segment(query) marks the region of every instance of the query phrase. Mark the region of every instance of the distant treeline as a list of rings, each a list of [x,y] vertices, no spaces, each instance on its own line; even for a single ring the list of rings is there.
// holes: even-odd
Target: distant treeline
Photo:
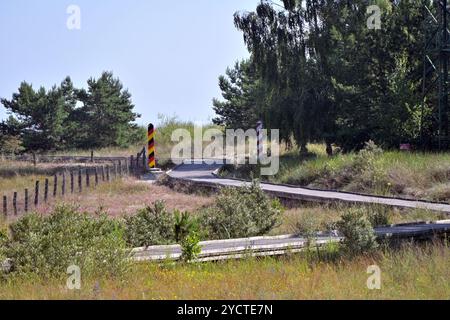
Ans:
[[[410,143],[429,148],[436,144],[439,134],[444,140],[448,133],[449,110],[443,110],[439,114],[437,85],[428,95],[424,103],[422,96],[422,80],[425,43],[429,34],[433,33],[432,26],[424,23],[428,14],[423,5],[428,4],[433,14],[438,15],[438,10],[429,0],[375,1],[360,0],[344,1],[311,1],[283,0],[284,8],[270,1],[262,0],[254,12],[239,12],[235,14],[235,25],[243,34],[245,43],[251,55],[249,59],[238,63],[221,77],[219,83],[224,99],[215,99],[213,103],[216,114],[215,123],[238,128],[254,127],[257,120],[263,120],[266,127],[280,129],[281,136],[287,143],[293,139],[305,152],[309,141],[326,141],[330,153],[332,144],[336,144],[346,151],[363,148],[365,142],[371,140],[386,148],[398,148],[401,143]],[[369,28],[367,8],[372,4],[377,4],[381,10],[381,29]]]
[[[1,103],[10,115],[8,119],[0,123],[0,150],[9,152],[26,151],[49,151],[71,149],[86,149],[108,147],[125,147],[131,144],[143,141],[146,130],[133,123],[141,116],[133,111],[134,107],[131,99],[131,95],[123,86],[119,79],[114,77],[111,72],[104,72],[99,79],[90,78],[87,82],[87,89],[79,89],[75,88],[70,77],[65,78],[59,86],[54,86],[48,90],[41,86],[37,91],[28,82],[22,82],[17,93],[12,94],[12,99],[1,99]]]

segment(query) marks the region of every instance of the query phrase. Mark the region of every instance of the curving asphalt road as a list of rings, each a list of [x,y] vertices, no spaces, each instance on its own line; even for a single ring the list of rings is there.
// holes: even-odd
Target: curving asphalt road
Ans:
[[[353,203],[378,204],[403,208],[417,208],[443,212],[450,214],[450,204],[439,203],[402,199],[349,193],[333,191],[320,190],[291,186],[270,184],[268,183],[261,183],[261,188],[265,191],[284,198],[308,201],[325,202],[336,201]],[[171,177],[177,179],[192,181],[201,185],[241,187],[249,182],[231,179],[222,179],[214,175],[215,171],[221,168],[222,164],[209,164],[197,159],[194,163],[186,162],[178,166],[167,174]]]

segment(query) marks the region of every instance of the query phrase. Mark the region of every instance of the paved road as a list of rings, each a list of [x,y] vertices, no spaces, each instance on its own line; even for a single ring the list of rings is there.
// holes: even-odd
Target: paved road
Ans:
[[[419,208],[450,213],[450,204],[446,204],[409,200],[363,195],[332,191],[319,190],[290,186],[261,183],[261,188],[265,191],[281,197],[301,200],[322,202],[337,201],[354,203],[377,204],[406,208]],[[207,164],[202,161],[196,161],[193,163],[187,163],[179,165],[172,171],[167,174],[173,178],[182,179],[196,182],[203,185],[237,186],[242,186],[249,182],[230,179],[222,179],[217,177],[212,173],[216,170],[220,169],[221,164]]]

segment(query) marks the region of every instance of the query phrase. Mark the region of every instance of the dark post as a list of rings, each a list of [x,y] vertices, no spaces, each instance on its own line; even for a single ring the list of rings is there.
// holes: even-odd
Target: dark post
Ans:
[[[134,156],[132,154],[130,157],[130,170],[133,175],[134,173],[134,162],[135,164],[134,160]]]
[[[34,205],[37,207],[39,203],[39,181],[36,181],[35,186],[35,192],[34,201]]]
[[[102,182],[106,181],[105,180],[105,169],[103,165],[101,166],[101,170]]]
[[[78,185],[79,191],[81,194],[82,190],[82,171],[83,170],[79,169],[78,174]]]
[[[86,187],[89,188],[90,186],[90,177],[89,170],[90,169],[86,168]]]
[[[49,179],[45,179],[44,194],[44,200],[46,204],[48,200],[49,182]]]
[[[72,170],[70,173],[70,184],[71,194],[73,194],[74,190],[74,174]]]
[[[115,161],[114,163],[114,179],[117,179],[117,175],[118,171],[117,170],[117,165]]]
[[[118,162],[119,176],[122,176],[123,175],[122,168],[122,163],[120,159]]]
[[[6,218],[7,214],[7,196],[3,196],[3,214]]]
[[[142,167],[145,172],[146,166],[147,168],[146,153],[146,148],[144,147],[142,151]]]
[[[95,180],[95,186],[98,186],[99,181],[98,176],[98,171],[97,167],[94,168]]]
[[[24,201],[25,203],[25,212],[28,212],[28,202],[29,198],[28,193],[28,189],[25,189],[25,193],[24,197],[25,197]]]
[[[62,196],[66,195],[65,194],[66,184],[66,177],[64,171],[62,174],[62,188],[61,193],[62,191]]]
[[[57,193],[57,189],[58,179],[57,174],[55,174],[54,177],[53,193],[53,197],[56,197]]]
[[[138,153],[136,159],[136,175],[139,169],[140,161],[139,162],[140,153]]]
[[[107,182],[110,182],[110,167],[111,166],[107,165],[106,170],[106,174]]]
[[[13,197],[13,205],[14,215],[17,215],[18,212],[17,207],[17,192],[14,192]]]

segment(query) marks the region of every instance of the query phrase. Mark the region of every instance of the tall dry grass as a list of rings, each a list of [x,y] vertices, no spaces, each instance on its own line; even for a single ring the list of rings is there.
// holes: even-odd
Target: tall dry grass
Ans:
[[[308,257],[297,255],[281,258],[250,259],[217,263],[207,263],[198,265],[142,264],[136,265],[127,277],[115,279],[82,279],[82,287],[80,291],[71,291],[65,288],[65,279],[42,280],[31,276],[27,278],[13,278],[0,282],[0,299],[200,299],[391,299],[448,299],[450,295],[450,248],[441,244],[418,246],[407,246],[397,251],[381,251],[371,256],[363,256],[352,260],[342,259],[334,261],[318,260],[313,253]],[[368,275],[367,270],[370,265],[378,265],[381,270],[381,290],[369,290],[367,286]]]

